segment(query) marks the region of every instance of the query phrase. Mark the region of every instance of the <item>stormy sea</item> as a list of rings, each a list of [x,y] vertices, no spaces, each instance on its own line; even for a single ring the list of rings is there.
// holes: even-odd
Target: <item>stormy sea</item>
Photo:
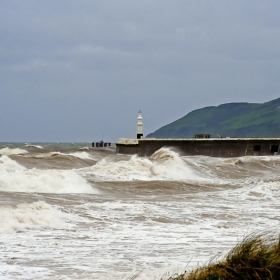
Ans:
[[[256,232],[269,231],[279,235],[280,205],[280,156],[225,158],[217,158],[201,156],[182,156],[175,150],[162,148],[149,157],[142,157],[115,154],[115,147],[92,148],[89,143],[61,144],[51,143],[0,143],[0,279],[138,279],[142,280],[155,279],[185,271],[207,263],[213,257],[220,258],[247,235]]]

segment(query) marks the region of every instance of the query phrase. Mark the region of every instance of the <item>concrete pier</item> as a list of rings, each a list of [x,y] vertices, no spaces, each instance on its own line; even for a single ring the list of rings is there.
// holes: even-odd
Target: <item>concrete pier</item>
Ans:
[[[191,156],[200,155],[218,157],[228,157],[249,156],[260,155],[258,156],[278,155],[280,143],[280,138],[210,138],[206,139],[196,138],[168,139],[142,138],[143,139],[127,138],[120,138],[116,146],[116,153],[123,154],[130,154],[128,155],[136,154],[139,156],[149,156],[161,148],[166,147],[176,151],[181,155],[189,155]]]

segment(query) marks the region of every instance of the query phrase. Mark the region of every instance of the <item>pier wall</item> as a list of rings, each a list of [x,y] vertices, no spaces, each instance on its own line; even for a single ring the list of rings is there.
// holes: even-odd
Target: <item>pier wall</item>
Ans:
[[[155,139],[151,138],[137,139],[130,139],[122,138],[116,145],[116,153],[125,154],[136,154],[140,156],[150,156],[156,151],[163,147],[169,148],[176,151],[181,155],[188,155],[192,156],[197,155],[201,155],[219,157],[229,157],[261,155],[273,155],[278,154],[280,143],[280,138],[221,138],[199,139],[192,138],[190,139]]]

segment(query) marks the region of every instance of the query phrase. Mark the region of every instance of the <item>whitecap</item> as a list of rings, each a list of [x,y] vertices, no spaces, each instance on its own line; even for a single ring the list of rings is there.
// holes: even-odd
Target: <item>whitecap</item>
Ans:
[[[52,169],[42,170],[34,168],[32,169],[27,169],[17,163],[6,156],[0,157],[0,190],[5,191],[28,192],[55,193],[83,193],[96,194],[100,192],[95,189],[83,178],[74,171],[76,170],[54,170]]]
[[[7,147],[0,150],[0,152],[1,155],[7,155],[5,156],[16,155],[23,155],[28,153],[28,151],[18,148],[9,148]]]
[[[111,162],[106,158],[104,158],[91,167],[89,168],[80,169],[78,172],[97,176],[106,180],[154,180],[192,180],[200,178],[185,161],[180,158],[179,154],[166,148],[163,148],[156,152],[149,158],[142,158],[135,155],[131,156],[129,160],[124,160],[116,162]]]
[[[71,153],[68,155],[82,159],[86,159],[93,160],[91,157],[87,152],[83,151],[84,152],[79,152]]]
[[[32,203],[28,204],[29,203],[20,204],[15,207],[7,206],[0,206],[0,233],[8,233],[19,232],[28,230],[55,229],[66,229],[74,226],[66,223],[67,214],[62,212],[61,211],[42,201]]]

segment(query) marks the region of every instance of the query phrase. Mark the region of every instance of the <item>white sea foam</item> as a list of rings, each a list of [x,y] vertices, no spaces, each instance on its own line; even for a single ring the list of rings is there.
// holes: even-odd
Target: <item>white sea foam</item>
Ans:
[[[195,173],[187,163],[183,160],[180,157],[177,153],[166,148],[162,148],[154,153],[150,158],[153,162],[152,173],[156,175],[157,176],[161,177],[161,176],[172,179],[183,179],[181,180],[188,179],[197,179],[198,176]]]
[[[0,157],[0,175],[5,172],[11,172],[13,174],[14,171],[19,170],[25,170],[25,167],[22,166],[15,161],[11,159],[7,156],[4,156]]]
[[[0,150],[0,152],[1,155],[7,155],[5,156],[14,155],[23,155],[28,153],[28,151],[18,148],[9,148],[7,147]]]
[[[48,158],[54,156],[65,155],[59,152],[49,152],[47,153],[38,154],[37,153],[36,158]]]
[[[79,152],[71,153],[68,155],[83,159],[86,159],[93,160],[89,154],[87,152],[83,151],[84,152]]]
[[[178,154],[165,148],[162,148],[156,152],[149,158],[141,158],[134,155],[127,161],[109,162],[107,158],[104,158],[96,163],[97,164],[89,168],[84,168],[79,171],[82,173],[90,174],[101,177],[107,180],[113,179],[114,180],[163,180],[167,179],[174,180],[193,180],[199,178],[196,174]]]
[[[94,189],[90,186],[86,180],[79,175],[73,170],[52,170],[54,169],[41,170],[33,168],[34,169],[27,169],[17,163],[6,156],[2,156],[0,159],[0,190],[5,191],[28,192],[55,193],[98,193],[98,191]]]
[[[44,215],[55,218],[64,213],[60,205],[67,211],[66,216],[60,216],[62,225],[78,225],[72,230],[52,230],[58,228],[51,221],[47,222],[40,211],[37,216],[33,216],[36,222],[26,220],[22,223],[17,222],[21,206],[8,209],[16,211],[15,215],[8,214],[7,226],[11,221],[23,229],[6,228],[6,232],[25,231],[18,234],[1,234],[0,271],[0,279],[68,279],[82,279],[86,280],[99,279],[133,279],[140,271],[139,280],[156,279],[169,279],[167,272],[171,275],[207,263],[211,257],[224,255],[240,240],[249,233],[254,232],[260,233],[265,229],[274,232],[279,232],[279,216],[280,176],[277,170],[279,166],[275,157],[265,159],[256,157],[256,162],[243,164],[222,163],[229,159],[196,156],[179,158],[169,151],[157,153],[150,158],[105,155],[91,151],[91,155],[98,158],[107,157],[90,168],[73,171],[87,173],[100,178],[111,179],[110,183],[99,183],[100,188],[105,190],[103,195],[98,196],[80,195],[59,195],[39,194],[41,200],[50,201],[58,206],[49,206],[60,213]],[[3,155],[0,159],[0,174],[7,172],[11,175],[27,177],[28,170]],[[31,198],[38,197],[37,194],[23,194],[0,192],[0,204],[5,204],[10,201],[15,205],[19,199],[24,202],[29,202]],[[174,174],[189,178],[194,178],[195,182],[185,181],[173,183],[167,182],[147,182],[161,178],[173,178]],[[114,182],[123,179],[131,180],[138,177],[142,180],[148,180],[144,183]],[[201,178],[210,178],[212,186],[203,180],[202,189],[197,181]],[[28,203],[27,217],[34,212]],[[225,183],[222,187],[216,186],[219,180]],[[176,186],[170,195],[169,186]],[[40,216],[45,224],[37,223]],[[250,158],[240,158],[241,161],[250,161]],[[262,170],[266,172],[256,177]],[[0,213],[5,211],[2,205]]]
[[[242,189],[242,194],[241,196],[243,200],[248,200],[248,199],[252,200],[256,200],[256,201],[262,198],[262,200],[273,201],[277,202],[279,201],[280,191],[280,179],[278,178],[272,178],[268,180],[264,180],[256,181],[252,183],[247,185],[247,187]]]
[[[67,214],[60,211],[56,209],[50,205],[42,201],[32,203],[28,204],[20,204],[15,207],[7,206],[0,206],[0,233],[8,233],[19,232],[28,230],[33,229],[66,229],[72,227],[72,225],[66,223]]]

